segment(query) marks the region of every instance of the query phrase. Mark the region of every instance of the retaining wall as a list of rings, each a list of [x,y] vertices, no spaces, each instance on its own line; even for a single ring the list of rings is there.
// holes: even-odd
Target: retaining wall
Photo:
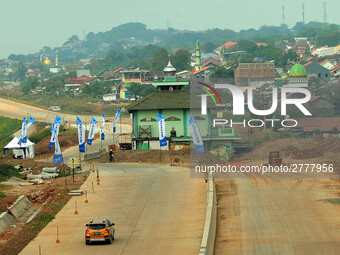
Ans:
[[[207,196],[206,215],[204,229],[201,244],[199,255],[213,255],[214,251],[215,240],[216,234],[216,225],[217,211],[216,202],[217,204],[216,198],[216,194],[215,185],[213,179],[214,178],[209,178],[208,183]]]
[[[93,159],[100,158],[101,156],[106,154],[106,149],[101,149],[103,150],[100,150],[97,152],[85,154],[85,161],[91,160]]]
[[[13,216],[17,218],[18,217],[31,206],[32,206],[32,204],[27,198],[25,195],[21,195],[16,201],[8,210],[8,212],[12,214]]]
[[[14,221],[14,217],[7,212],[3,212],[0,216],[0,233],[4,233],[10,225],[12,225]]]

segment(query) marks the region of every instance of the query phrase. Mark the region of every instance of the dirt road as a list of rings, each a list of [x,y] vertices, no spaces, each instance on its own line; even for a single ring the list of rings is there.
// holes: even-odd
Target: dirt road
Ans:
[[[75,197],[59,212],[54,220],[23,250],[20,254],[38,254],[38,246],[41,245],[42,254],[134,254],[198,254],[202,235],[205,215],[205,183],[200,179],[190,179],[188,169],[180,167],[156,166],[137,164],[98,164],[101,175],[101,182],[99,186],[95,184],[95,176],[91,175],[81,189],[90,191],[92,180],[95,185],[95,194],[89,193],[88,204],[84,203],[84,197]],[[103,244],[86,246],[84,240],[85,225],[91,218],[107,218],[116,223],[116,240],[110,245]],[[60,230],[60,243],[56,244],[56,229],[58,225]],[[78,203],[78,215],[74,215],[76,199]]]
[[[215,255],[234,254],[309,254],[339,254],[340,246],[340,233],[339,228],[340,224],[339,203],[339,179],[282,179],[241,178],[237,179],[216,179],[218,206],[218,218],[217,237],[215,245]]]

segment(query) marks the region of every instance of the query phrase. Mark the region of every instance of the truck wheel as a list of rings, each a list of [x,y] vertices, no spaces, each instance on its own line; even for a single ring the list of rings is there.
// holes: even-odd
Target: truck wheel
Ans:
[[[86,245],[89,245],[91,243],[89,242],[91,241],[87,240],[85,241]]]

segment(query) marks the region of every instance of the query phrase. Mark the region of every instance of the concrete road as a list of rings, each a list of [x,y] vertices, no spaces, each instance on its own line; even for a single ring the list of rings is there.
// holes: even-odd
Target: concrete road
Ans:
[[[56,219],[49,223],[33,241],[23,250],[20,254],[38,254],[38,246],[41,245],[42,254],[83,254],[129,254],[133,255],[138,254],[198,254],[203,230],[205,214],[206,188],[204,181],[200,179],[191,179],[187,168],[136,164],[97,164],[101,174],[101,185],[95,185],[95,194],[89,193],[88,204],[84,203],[84,197],[75,197],[57,214]],[[111,245],[101,244],[86,246],[84,240],[85,226],[92,218],[97,219],[107,218],[116,224],[116,239]],[[91,183],[96,181],[95,176],[91,174],[82,187],[83,190],[91,191]],[[56,244],[56,229],[58,225],[60,230],[60,243]],[[74,205],[77,199],[79,215],[74,214]]]
[[[233,254],[269,254],[303,254],[307,255],[314,254],[339,254],[340,246],[340,234],[339,227],[340,221],[339,206],[328,202],[338,198],[339,184],[338,180],[322,179],[275,179],[253,178],[241,178],[237,179],[217,179],[218,219],[217,236],[215,246],[215,255]]]

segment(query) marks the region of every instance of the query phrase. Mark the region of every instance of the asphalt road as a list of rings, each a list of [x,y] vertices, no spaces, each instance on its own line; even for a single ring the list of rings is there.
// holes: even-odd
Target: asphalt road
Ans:
[[[41,244],[42,254],[125,254],[177,254],[198,254],[204,225],[206,189],[203,179],[190,179],[188,168],[137,164],[97,164],[100,170],[101,178],[101,185],[96,185],[95,175],[90,175],[81,189],[90,191],[92,182],[95,184],[95,194],[89,193],[89,204],[84,203],[84,197],[73,197],[65,207],[56,215],[56,219],[47,225],[41,232],[20,254],[38,254],[38,248]],[[84,240],[85,226],[92,218],[97,219],[107,218],[116,224],[116,231],[115,240],[112,245],[102,244],[86,246]],[[56,244],[56,229],[59,225],[60,235],[60,243]],[[76,199],[78,203],[78,215],[74,215]]]

